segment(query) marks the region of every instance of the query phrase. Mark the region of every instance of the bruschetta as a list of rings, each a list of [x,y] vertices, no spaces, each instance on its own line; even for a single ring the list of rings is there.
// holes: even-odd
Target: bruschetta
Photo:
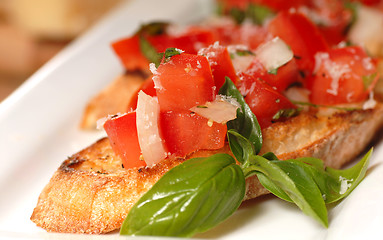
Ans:
[[[267,20],[255,18],[255,23],[244,22],[240,24],[224,18],[205,27],[192,26],[181,32],[172,33],[167,23],[155,23],[144,26],[134,35],[112,44],[127,71],[91,101],[87,107],[81,123],[82,128],[94,128],[97,124],[102,125],[108,136],[68,158],[63,162],[41,194],[30,220],[50,232],[79,233],[106,233],[119,229],[133,205],[168,171],[189,159],[210,156],[217,153],[233,154],[227,139],[227,123],[237,118],[240,111],[237,100],[218,91],[230,80],[246,102],[246,106],[256,117],[262,140],[259,155],[272,152],[281,160],[309,157],[321,158],[326,166],[340,168],[361,154],[371,142],[383,123],[383,106],[378,94],[374,94],[373,90],[380,76],[376,59],[371,58],[361,46],[344,46],[340,43],[347,37],[337,31],[346,29],[345,23],[350,23],[349,11],[336,2],[336,8],[331,9],[346,14],[338,22],[336,35],[328,34],[335,29],[315,25],[306,13],[317,14],[319,10],[303,4],[282,9],[272,5],[268,6]],[[262,185],[255,174],[246,179],[246,191],[243,200],[251,199],[269,193]],[[237,10],[244,15],[249,12],[231,5],[235,1],[227,1],[223,11]]]

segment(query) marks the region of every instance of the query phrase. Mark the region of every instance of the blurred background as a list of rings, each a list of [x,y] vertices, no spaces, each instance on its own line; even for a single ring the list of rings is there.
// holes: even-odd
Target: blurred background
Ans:
[[[123,0],[0,0],[0,102],[10,94],[41,66],[56,54],[69,43],[94,24],[104,15]]]

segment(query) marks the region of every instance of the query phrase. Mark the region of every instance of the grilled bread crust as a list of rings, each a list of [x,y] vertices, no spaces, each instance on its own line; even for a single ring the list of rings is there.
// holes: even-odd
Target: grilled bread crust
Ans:
[[[97,124],[97,120],[107,116],[110,114],[123,113],[128,111],[127,107],[132,97],[140,87],[147,75],[146,73],[137,71],[124,74],[120,76],[113,81],[104,89],[90,100],[86,106],[79,126],[83,129],[95,129]]]
[[[62,163],[42,192],[30,219],[41,227],[51,232],[96,234],[109,232],[118,229],[132,206],[167,171],[185,160],[181,158],[168,158],[151,168],[141,168],[123,169],[121,160],[113,151],[107,138],[103,138],[87,148],[75,154]],[[263,146],[261,153],[272,151],[281,159],[286,159],[311,156],[323,159],[327,166],[338,168],[355,158],[366,148],[382,125],[383,119],[383,107],[379,102],[374,109],[338,112],[326,117],[316,112],[306,112],[282,122],[275,123],[263,130]],[[254,176],[247,179],[246,200],[268,193],[268,191],[262,187],[257,178]],[[202,150],[191,154],[185,158],[204,157],[220,152],[231,154],[227,144],[224,148],[213,151]]]

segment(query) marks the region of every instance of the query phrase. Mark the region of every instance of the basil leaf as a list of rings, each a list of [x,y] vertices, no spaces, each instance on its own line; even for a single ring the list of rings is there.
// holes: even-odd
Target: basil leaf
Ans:
[[[254,156],[251,168],[258,177],[263,186],[275,195],[287,201],[293,202],[306,214],[312,217],[321,223],[323,226],[328,227],[327,209],[320,190],[309,172],[299,164],[294,164],[294,162],[274,160],[270,161],[260,156]]]
[[[231,8],[229,12],[230,17],[234,18],[232,19],[237,23],[235,24],[240,24],[246,19],[246,15],[245,11],[242,10],[238,8]]]
[[[363,76],[362,77],[364,88],[365,90],[369,88],[376,78],[377,74],[377,72],[373,73],[369,75]]]
[[[150,23],[141,25],[140,29],[137,32],[137,34],[143,35],[143,34],[152,36],[156,35],[160,35],[166,33],[167,28],[169,25],[169,23],[167,22],[152,22]]]
[[[264,174],[260,172],[257,172],[256,174],[258,179],[262,185],[263,186],[274,195],[285,201],[293,203],[293,200],[285,193],[283,189],[276,184],[269,178]]]
[[[272,152],[268,152],[264,154],[261,156],[269,160],[279,160],[277,156],[273,153]]]
[[[277,75],[278,71],[278,68],[276,68],[274,69],[266,71],[269,73],[267,74]]]
[[[324,199],[327,204],[335,202],[340,200],[344,198],[349,195],[356,186],[361,182],[364,177],[368,167],[370,158],[373,150],[371,149],[357,164],[350,168],[346,169],[342,169],[324,168],[323,162],[321,160],[312,158],[303,158],[292,160],[288,160],[296,163],[297,164],[304,164],[308,171],[310,171],[313,177],[321,191]]]
[[[258,154],[262,146],[262,133],[256,117],[253,113],[250,108],[245,101],[242,95],[230,79],[231,78],[225,77],[226,80],[224,84],[220,89],[219,94],[230,96],[236,99],[238,103],[239,103],[241,107],[237,109],[237,118],[226,123],[229,131],[229,129],[234,129],[240,134],[249,140],[254,146],[255,153]]]
[[[156,67],[158,67],[161,61],[161,56],[154,47],[145,37],[141,35],[139,39],[140,39],[139,43],[141,52],[148,60],[150,62],[154,63]]]
[[[323,108],[338,109],[336,110],[352,111],[359,110],[362,108],[354,107],[346,107],[330,106],[326,105],[314,104],[309,102],[293,101],[294,100],[290,101],[295,105],[299,105],[312,107],[319,108],[319,107]]]
[[[246,11],[246,15],[251,19],[254,24],[261,25],[265,22],[265,20],[275,15],[275,12],[271,9],[265,6],[256,4],[250,4],[247,9]]]
[[[293,117],[299,114],[301,110],[300,108],[290,108],[286,109],[281,109],[272,117],[272,121],[276,121],[281,119],[282,118],[288,118]]]
[[[245,190],[245,179],[241,169],[236,163],[233,157],[227,154],[218,154],[205,158],[195,158],[188,160],[172,169],[168,172],[133,206],[123,224],[119,234],[126,235],[145,235],[168,236],[189,237],[198,232],[203,232],[213,227],[227,218],[238,208],[244,198]]]
[[[181,54],[183,51],[179,49],[171,47],[172,48],[167,48],[164,53],[160,53],[160,58],[163,59],[163,63],[169,61],[172,56],[173,58],[173,56]]]
[[[231,151],[239,163],[246,165],[251,155],[254,155],[254,149],[253,145],[249,142],[249,140],[244,137],[233,129],[231,129],[227,131],[228,142],[231,150]]]

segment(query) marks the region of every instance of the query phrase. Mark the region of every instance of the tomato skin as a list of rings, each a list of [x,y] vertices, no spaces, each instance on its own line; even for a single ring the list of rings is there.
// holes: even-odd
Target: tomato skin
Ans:
[[[253,77],[261,79],[268,84],[273,87],[279,92],[282,93],[289,86],[293,83],[299,81],[299,76],[298,69],[294,58],[286,64],[282,66],[278,69],[276,74],[268,73],[266,69],[258,59],[254,58],[251,63],[245,71],[245,73],[253,76]]]
[[[128,112],[137,108],[138,94],[141,90],[142,91],[148,95],[153,97],[156,96],[156,91],[152,77],[149,77],[142,83],[140,87],[133,95],[133,96],[128,104],[127,109]]]
[[[143,37],[149,41],[158,52],[165,52],[166,49],[172,47],[178,48],[188,53],[196,54],[200,48],[209,46],[211,44],[215,41],[214,34],[209,30],[197,27],[191,27],[181,34],[177,35],[163,34],[151,36],[142,35]],[[149,62],[140,50],[140,38],[139,33],[128,38],[112,43],[112,47],[126,69],[131,71],[138,70],[148,70]]]
[[[161,134],[165,142],[165,144],[169,152],[177,156],[183,157],[195,151],[202,149],[219,149],[224,146],[226,133],[227,131],[226,124],[221,124],[213,122],[211,126],[208,125],[208,119],[187,111],[177,112],[175,111],[160,112],[160,124]]]
[[[252,111],[256,116],[261,128],[265,128],[271,125],[274,116],[279,110],[284,109],[294,109],[297,107],[288,100],[288,99],[281,94],[272,87],[260,79],[249,74],[241,73],[239,82],[238,82],[237,86],[242,95]]]
[[[113,43],[112,42],[112,47],[116,54],[118,56],[122,63],[125,68],[132,71],[139,70],[148,69],[148,66],[149,62],[146,58],[141,52],[139,41],[139,37],[138,35],[134,35],[134,36],[117,41]]]
[[[231,44],[242,44],[247,46],[251,49],[255,49],[260,45],[265,42],[272,39],[272,37],[268,30],[264,27],[252,24],[243,23],[237,28],[235,32],[231,34],[232,36],[232,40]]]
[[[214,80],[214,83],[216,87],[216,92],[218,92],[225,82],[225,77],[229,77],[234,84],[236,83],[237,77],[231,58],[227,48],[219,45],[212,45],[209,47],[202,50],[202,55],[206,57],[210,65]]]
[[[174,47],[182,50],[186,53],[197,54],[199,49],[210,45],[214,43],[214,35],[210,30],[195,26],[193,26],[188,28],[185,32],[178,35],[171,35],[165,34],[153,36],[148,36],[147,38],[150,43],[155,47],[158,52],[165,52],[168,47]]]
[[[333,49],[325,53],[320,53],[322,57],[313,76],[308,79],[307,83],[307,87],[311,92],[310,101],[316,104],[322,104],[326,105],[361,102],[366,99],[376,83],[378,78],[378,73],[369,86],[365,86],[363,78],[365,76],[373,76],[376,72],[376,66],[374,61],[370,58],[367,55],[361,47],[347,47],[345,48]]]
[[[183,111],[188,110],[192,107],[214,100],[215,96],[215,89],[214,82],[210,66],[206,58],[202,56],[182,53],[174,56],[168,61],[162,64],[157,68],[157,72],[153,77],[154,84],[156,85],[156,91],[161,110],[162,111]]]
[[[312,73],[314,66],[314,57],[315,53],[329,50],[329,47],[327,43],[319,30],[307,17],[300,13],[288,11],[282,11],[268,24],[268,29],[274,36],[278,36],[285,41],[287,45],[289,45],[294,53],[297,65],[300,70],[304,72],[306,76],[310,75]]]
[[[104,125],[104,128],[109,138],[112,148],[117,155],[121,158],[124,168],[137,168],[147,166],[144,160],[140,160],[141,152],[138,139],[136,123],[136,112],[131,112],[124,115],[118,116],[107,120]]]

